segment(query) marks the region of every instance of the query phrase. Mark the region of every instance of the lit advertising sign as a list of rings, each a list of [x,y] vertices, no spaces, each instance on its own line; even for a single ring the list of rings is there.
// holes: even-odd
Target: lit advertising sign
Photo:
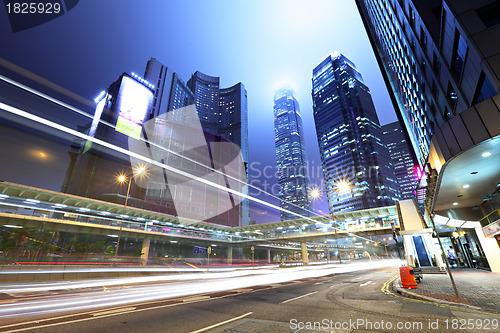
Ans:
[[[120,132],[138,140],[141,135],[142,127],[146,114],[150,108],[153,100],[153,92],[130,77],[123,76],[116,104],[119,112],[118,119],[116,125],[116,131]]]
[[[106,98],[102,98],[98,103],[96,107],[94,117],[88,134],[90,137],[94,137],[96,130],[101,118],[106,100]],[[84,150],[83,153],[87,152],[91,147],[93,141],[87,140],[85,144]]]

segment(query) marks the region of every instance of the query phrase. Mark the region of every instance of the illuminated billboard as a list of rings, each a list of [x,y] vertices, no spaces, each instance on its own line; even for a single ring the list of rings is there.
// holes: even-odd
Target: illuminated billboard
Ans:
[[[119,92],[116,103],[117,110],[119,113],[116,125],[116,131],[120,132],[136,139],[140,139],[142,127],[146,114],[151,107],[153,99],[153,92],[146,87],[128,76],[123,76],[121,83]]]
[[[96,131],[102,115],[106,101],[107,96],[104,96],[98,103],[96,107],[93,120],[88,134],[90,137],[94,137]],[[84,150],[83,153],[87,152],[91,147],[93,141],[87,140],[85,144]]]

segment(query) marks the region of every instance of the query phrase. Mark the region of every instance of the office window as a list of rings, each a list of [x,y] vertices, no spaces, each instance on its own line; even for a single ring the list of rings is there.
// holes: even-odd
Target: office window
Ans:
[[[440,66],[440,62],[438,57],[436,53],[434,53],[433,56],[432,68],[436,76],[439,78]]]
[[[451,70],[455,75],[458,81],[460,79],[464,66],[467,49],[467,45],[465,41],[458,31],[459,30],[455,30],[455,38],[452,56]]]

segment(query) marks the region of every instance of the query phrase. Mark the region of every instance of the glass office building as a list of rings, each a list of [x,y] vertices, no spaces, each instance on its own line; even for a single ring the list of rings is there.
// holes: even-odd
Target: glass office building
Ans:
[[[404,125],[420,165],[424,166],[428,157],[431,138],[437,129],[453,117],[469,107],[498,94],[499,90],[498,61],[494,59],[500,48],[492,39],[494,29],[498,32],[498,15],[500,6],[497,1],[476,1],[436,0],[420,1],[398,0],[356,0],[357,5],[386,83],[400,120]]]
[[[391,166],[390,156],[381,139],[382,132],[369,89],[364,83],[361,75],[351,61],[341,54],[335,52],[324,59],[313,71],[312,85],[313,111],[319,147],[325,181],[330,203],[330,211],[335,212],[355,210],[392,205],[397,198],[398,188]]]
[[[309,190],[308,161],[305,149],[302,121],[299,108],[299,104],[291,88],[283,88],[276,91],[274,97],[274,119],[276,155],[279,189],[280,207],[304,216],[311,216],[311,202],[309,194]],[[300,217],[290,213],[280,211],[281,220],[294,219]]]
[[[248,161],[248,130],[247,107],[247,92],[244,85],[241,82],[227,88],[220,88],[220,78],[212,76],[196,71],[187,82],[187,85],[193,93],[195,103],[203,130],[216,135],[222,136],[240,147],[243,161],[246,167]],[[241,205],[241,218],[240,225],[248,225],[250,220],[249,205],[248,199],[244,199]],[[243,187],[243,193],[248,194],[248,187],[247,185]]]
[[[415,191],[417,187],[418,178],[417,175],[420,171],[420,167],[417,168],[417,165],[412,156],[412,152],[405,135],[399,123],[400,122],[394,122],[382,126],[383,135],[382,139],[388,150],[390,155],[393,168],[397,182],[399,186],[401,199],[409,199],[415,197]]]

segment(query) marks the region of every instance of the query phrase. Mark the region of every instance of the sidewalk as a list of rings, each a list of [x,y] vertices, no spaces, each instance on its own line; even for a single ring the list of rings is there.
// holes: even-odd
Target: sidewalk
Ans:
[[[462,306],[478,309],[486,311],[500,313],[500,274],[493,273],[486,271],[464,268],[452,268],[452,272],[460,297],[459,299],[456,296],[448,274],[424,274],[423,279],[417,285],[417,289],[407,289],[403,288],[399,276],[393,283],[393,287],[395,291],[405,296],[444,304]]]

